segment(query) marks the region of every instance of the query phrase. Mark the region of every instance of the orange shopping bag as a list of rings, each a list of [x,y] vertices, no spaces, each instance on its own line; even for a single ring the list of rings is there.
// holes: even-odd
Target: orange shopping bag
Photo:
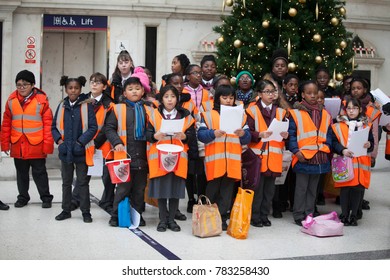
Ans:
[[[254,195],[254,191],[252,190],[239,188],[233,207],[232,207],[229,224],[227,230],[227,234],[235,238],[240,239],[246,239],[249,230],[251,217],[252,204]]]

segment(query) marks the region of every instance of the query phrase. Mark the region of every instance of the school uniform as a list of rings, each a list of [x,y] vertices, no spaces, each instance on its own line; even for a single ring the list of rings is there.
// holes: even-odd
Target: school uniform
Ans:
[[[296,174],[296,185],[294,198],[293,215],[295,221],[298,225],[308,215],[314,213],[316,195],[320,174],[326,173],[330,172],[330,165],[328,157],[332,140],[332,132],[330,127],[331,123],[331,116],[320,105],[318,114],[319,120],[313,121],[313,112],[300,103],[296,103],[295,108],[297,109],[290,110],[289,135],[289,150],[293,153],[292,164],[293,170]],[[305,162],[299,162],[295,154],[300,151],[306,160]]]
[[[148,112],[149,119],[146,136],[148,143],[148,150],[149,178],[149,197],[157,198],[158,202],[160,223],[168,224],[168,226],[174,224],[175,215],[178,208],[179,200],[185,197],[185,181],[187,177],[188,167],[188,143],[197,137],[194,126],[195,122],[189,111],[183,108],[177,108],[168,113],[161,104],[158,108]],[[176,170],[169,172],[161,166],[157,148],[157,144],[169,144],[184,145],[184,150],[178,156],[178,165]],[[182,140],[175,139],[168,136],[159,141],[153,137],[157,131],[160,131],[161,125],[163,119],[184,119],[182,131],[186,135],[186,139]],[[167,209],[167,201],[169,201],[169,209]]]
[[[97,131],[97,124],[95,115],[92,104],[87,94],[81,94],[75,102],[71,102],[67,96],[58,106],[52,124],[52,135],[56,143],[62,139],[63,143],[58,146],[59,156],[61,163],[61,174],[63,182],[62,189],[63,193],[62,204],[62,208],[64,212],[70,213],[71,209],[73,173],[76,169],[76,180],[79,188],[80,204],[80,209],[83,214],[90,214],[89,184],[90,178],[87,174],[88,166],[93,165],[94,145],[92,141]]]
[[[121,144],[125,146],[126,152],[114,152],[121,158],[128,158],[129,154],[131,158],[130,169],[130,182],[121,183],[117,184],[111,216],[112,220],[117,220],[118,216],[118,205],[125,197],[129,197],[131,205],[136,211],[142,214],[144,207],[144,193],[147,182],[148,167],[146,153],[146,112],[147,108],[150,104],[142,100],[134,103],[126,99],[123,103],[118,104],[114,106],[113,111],[107,118],[105,125],[105,132],[107,138],[113,147]]]
[[[361,201],[363,198],[364,190],[369,188],[371,172],[371,163],[370,154],[352,158],[354,177],[352,180],[345,182],[335,182],[335,188],[340,188],[340,204],[342,212],[340,216],[342,220],[345,224],[349,224],[350,221],[356,223],[359,208]],[[345,117],[343,118],[338,118],[339,122],[332,125],[333,135],[333,150],[338,154],[342,155],[342,151],[348,146],[349,137],[352,132],[366,128],[367,126],[372,127],[367,124],[366,117],[362,120],[349,120]],[[371,128],[370,129],[368,140],[371,144],[367,151],[369,154],[374,148],[374,137]]]
[[[276,177],[280,177],[282,172],[284,141],[279,142],[271,141],[263,143],[259,137],[260,132],[266,131],[274,118],[281,121],[285,118],[286,112],[285,110],[271,104],[267,106],[259,99],[254,106],[250,106],[246,111],[248,116],[248,125],[251,132],[251,143],[247,146],[250,148],[261,158],[261,175],[259,183],[255,191],[252,207],[252,224],[256,226],[269,226],[272,224],[268,219],[271,204],[275,189],[275,181]]]
[[[215,137],[214,130],[219,129],[220,117],[219,111],[213,109],[212,111],[202,112],[202,118],[198,133],[198,139],[205,144],[205,164],[206,176],[208,183],[206,189],[206,195],[212,203],[216,202],[218,206],[222,219],[223,230],[227,228],[226,221],[228,218],[228,212],[231,208],[231,204],[235,182],[241,180],[241,163],[242,145],[247,145],[250,141],[250,134],[248,126],[246,124],[246,116],[244,116],[242,126],[245,132],[241,138],[234,134],[226,134],[218,138]]]

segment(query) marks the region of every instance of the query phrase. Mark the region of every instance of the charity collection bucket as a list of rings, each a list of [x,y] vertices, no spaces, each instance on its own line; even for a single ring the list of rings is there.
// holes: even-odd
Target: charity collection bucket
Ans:
[[[129,182],[131,178],[130,175],[130,165],[131,161],[130,157],[125,159],[121,159],[109,161],[106,161],[105,165],[107,166],[111,180],[112,183],[115,184],[120,183]]]
[[[167,172],[172,172],[176,171],[178,166],[180,157],[180,153],[184,150],[184,147],[179,145],[171,144],[157,144],[156,148],[157,148],[158,152],[159,168]]]

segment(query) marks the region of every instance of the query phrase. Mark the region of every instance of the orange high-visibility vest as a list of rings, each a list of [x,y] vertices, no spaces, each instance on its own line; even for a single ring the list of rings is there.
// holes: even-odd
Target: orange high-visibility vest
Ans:
[[[260,172],[266,172],[268,169],[276,173],[282,173],[283,153],[283,149],[285,145],[284,141],[279,142],[275,141],[271,141],[267,142],[263,152],[262,153],[261,149],[264,143],[261,141],[257,143],[252,142],[248,145],[262,160]],[[255,131],[260,132],[267,131],[268,127],[262,115],[258,106],[251,106],[246,109],[247,114],[253,118],[255,122]],[[276,114],[275,118],[280,121],[282,121],[286,115],[286,111],[280,108],[276,108]]]
[[[188,145],[183,143],[178,139],[172,139],[169,137],[164,138],[164,139],[154,143],[149,143],[147,152],[149,169],[149,178],[153,178],[165,176],[168,172],[160,168],[159,167],[159,159],[157,147],[157,144],[173,144],[181,146],[184,145],[184,150],[180,154],[179,163],[178,168],[174,171],[175,175],[185,179],[187,178],[188,164],[188,157],[187,153],[188,149]],[[162,122],[162,117],[158,109],[154,109],[154,110],[149,117],[149,121],[155,129],[156,132],[160,130]],[[184,124],[182,128],[183,133],[194,124],[194,120],[190,114],[184,119]]]
[[[96,135],[98,135],[102,129],[103,128],[107,113],[112,110],[113,110],[114,104],[110,102],[110,106],[106,109],[103,105],[99,107],[98,111],[95,114],[97,122],[98,128]],[[108,140],[107,139],[99,149],[102,150],[103,157],[106,159],[113,159],[113,153],[110,153],[112,146]]]
[[[56,122],[56,127],[61,135],[61,139],[64,140],[64,114],[65,110],[64,106],[60,106],[58,112]],[[94,142],[93,139],[85,145],[85,149],[86,153],[85,157],[86,159],[86,163],[89,167],[94,165],[93,161],[93,157],[95,150]],[[81,111],[82,133],[85,133],[88,129],[88,103],[81,103],[80,109]]]
[[[239,137],[234,134],[227,134],[224,136],[215,138],[215,140],[205,145],[205,162],[206,176],[208,181],[224,176],[225,174],[230,178],[241,180],[241,158],[242,148]],[[216,130],[219,129],[220,121],[220,116],[218,112],[214,110],[201,113],[206,125],[208,129]],[[243,127],[246,122],[246,117],[244,114],[242,125]]]
[[[330,149],[326,144],[326,138],[328,129],[331,122],[331,117],[327,111],[323,109],[322,114],[320,127],[318,130],[307,111],[300,110],[296,109],[291,109],[290,113],[296,124],[297,130],[297,141],[299,149],[306,159],[311,159],[319,151],[330,153]],[[294,166],[298,161],[297,155],[293,155],[292,160],[292,166]]]
[[[24,133],[30,144],[35,145],[40,144],[43,140],[43,131],[42,112],[44,108],[41,103],[38,102],[37,98],[32,98],[30,105],[23,109],[20,103],[17,98],[8,100],[8,105],[12,116],[11,127],[12,125],[11,134],[11,143],[16,143]]]
[[[369,122],[374,122],[374,120],[380,117],[382,113],[372,105],[368,105],[366,108],[366,113],[365,113],[369,120]]]
[[[366,188],[369,188],[370,183],[371,169],[371,157],[368,155],[364,155],[366,156],[353,157],[352,161],[354,170],[354,177],[351,181],[343,182],[335,182],[335,187],[345,187],[356,186],[360,184]],[[341,123],[332,124],[332,128],[337,138],[341,145],[347,147],[348,136],[349,132],[349,126],[345,123],[341,122]]]

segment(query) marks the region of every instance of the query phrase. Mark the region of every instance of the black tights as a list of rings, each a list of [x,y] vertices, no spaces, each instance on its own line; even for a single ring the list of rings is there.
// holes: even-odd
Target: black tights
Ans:
[[[173,198],[168,199],[164,198],[160,198],[162,199],[158,199],[159,217],[161,222],[173,222],[174,220],[175,214],[178,208],[179,203],[179,199]],[[167,202],[169,199],[169,212],[167,206]],[[168,217],[168,221],[167,219]]]
[[[340,203],[343,217],[348,217],[350,212],[351,212],[351,216],[355,216],[356,217],[363,195],[364,191],[364,187],[362,186],[355,186],[351,187],[342,187],[340,191]]]

